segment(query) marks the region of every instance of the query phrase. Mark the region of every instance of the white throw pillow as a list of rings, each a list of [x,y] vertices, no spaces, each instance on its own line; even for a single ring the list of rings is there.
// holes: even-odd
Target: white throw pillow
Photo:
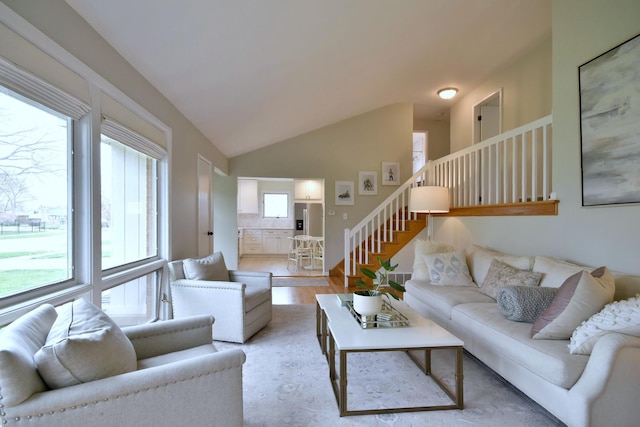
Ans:
[[[0,411],[2,411],[2,405],[13,406],[21,403],[31,396],[32,394],[45,391],[47,388],[37,371],[33,356],[42,346],[46,341],[47,336],[57,316],[55,308],[49,304],[44,304],[39,307],[23,315],[7,326],[0,330]]]
[[[428,268],[424,259],[424,255],[436,253],[456,251],[455,246],[440,242],[417,239],[415,242],[414,251],[414,262],[411,280],[418,280],[429,281],[430,279]]]
[[[533,262],[533,258],[528,256],[518,256],[510,255],[497,251],[481,247],[477,245],[473,245],[468,257],[468,265],[473,279],[478,285],[483,283],[493,260],[496,259],[504,263],[521,270],[531,270]]]
[[[573,333],[570,340],[569,348],[571,354],[583,354],[590,355],[595,344],[602,336],[610,332],[615,332],[640,337],[640,294],[635,297],[620,301],[616,301],[607,305],[599,312],[590,317],[587,321],[583,322]]]
[[[536,320],[532,328],[531,335],[533,339],[569,339],[574,331],[580,324],[612,301],[615,290],[615,284],[613,276],[606,267],[600,267],[592,272],[580,271],[566,279],[559,289],[550,306]]]
[[[197,259],[192,259],[190,258],[183,260],[183,268],[186,279],[195,280],[220,281],[229,281],[229,276],[222,252],[217,252],[209,256]]]
[[[137,370],[137,358],[133,346],[127,337],[111,318],[97,307],[82,299],[58,307],[58,316],[50,331],[45,345],[33,355],[38,371],[47,385],[53,389],[91,381]]]
[[[591,271],[594,269],[586,266],[582,266],[557,259],[543,256],[536,256],[533,267],[533,271],[544,273],[539,286],[559,288],[565,281],[569,277],[580,271]]]
[[[474,285],[467,266],[465,254],[461,249],[457,251],[439,253],[424,255],[425,263],[427,264],[432,284],[451,286],[467,286]]]

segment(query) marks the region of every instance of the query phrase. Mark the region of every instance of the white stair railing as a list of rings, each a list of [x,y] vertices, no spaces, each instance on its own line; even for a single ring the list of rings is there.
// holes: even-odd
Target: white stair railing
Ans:
[[[357,274],[357,265],[370,263],[369,252],[381,252],[382,243],[393,241],[397,231],[406,230],[406,220],[417,218],[416,214],[407,212],[410,189],[415,186],[428,185],[445,186],[449,188],[451,207],[461,207],[499,204],[511,204],[550,199],[553,190],[551,172],[552,116],[550,115],[526,125],[491,138],[460,151],[428,163],[353,228],[344,230],[345,287],[348,287],[348,276]]]

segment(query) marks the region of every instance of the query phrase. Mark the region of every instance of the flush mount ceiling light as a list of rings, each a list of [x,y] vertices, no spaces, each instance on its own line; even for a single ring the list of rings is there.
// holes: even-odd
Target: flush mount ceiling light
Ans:
[[[439,90],[437,93],[442,99],[451,99],[457,94],[458,88],[449,87],[448,88],[444,88]]]

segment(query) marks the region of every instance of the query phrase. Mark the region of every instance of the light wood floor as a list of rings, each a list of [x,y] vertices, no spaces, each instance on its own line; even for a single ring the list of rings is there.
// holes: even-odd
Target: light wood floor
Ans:
[[[327,276],[326,278],[330,286],[316,287],[274,287],[272,290],[272,302],[277,305],[300,304],[315,304],[315,294],[332,294],[353,292],[354,288],[345,290],[344,285],[341,281]],[[286,256],[278,257],[264,257],[253,256],[249,257],[241,257],[238,268],[240,270],[271,271],[274,276],[289,277],[299,277],[322,276],[321,269],[310,270],[302,268],[296,270],[295,266],[291,263],[288,269]]]

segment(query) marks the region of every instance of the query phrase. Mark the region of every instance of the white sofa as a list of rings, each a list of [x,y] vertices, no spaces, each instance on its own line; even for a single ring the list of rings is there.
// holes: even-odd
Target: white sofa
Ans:
[[[7,426],[167,426],[243,426],[242,366],[246,356],[240,348],[217,352],[212,343],[211,333],[213,321],[212,316],[201,316],[142,325],[122,329],[135,351],[130,372],[54,389],[48,388],[36,367],[35,356],[48,342],[47,337],[59,315],[52,305],[46,304],[21,317],[0,332],[0,421]],[[86,365],[90,368],[98,368],[92,356]],[[124,355],[120,356],[108,355],[112,359],[125,359]]]
[[[482,284],[491,258],[508,256],[476,246],[466,254],[467,264],[474,282],[468,286],[445,286],[432,284],[423,274],[415,274],[420,265],[421,255],[417,244],[414,274],[411,280],[405,282],[406,292],[404,298],[408,305],[421,314],[432,319],[462,339],[466,350],[569,426],[640,426],[640,337],[610,332],[597,341],[590,355],[570,354],[568,340],[531,339],[532,324],[507,320],[499,308],[496,300],[482,293],[476,283]],[[531,270],[543,273],[540,286],[550,285],[549,281],[559,280],[565,268],[587,268],[544,257],[519,257],[515,264],[528,262]],[[640,277],[617,275],[615,279],[615,301],[635,297],[640,291]]]

